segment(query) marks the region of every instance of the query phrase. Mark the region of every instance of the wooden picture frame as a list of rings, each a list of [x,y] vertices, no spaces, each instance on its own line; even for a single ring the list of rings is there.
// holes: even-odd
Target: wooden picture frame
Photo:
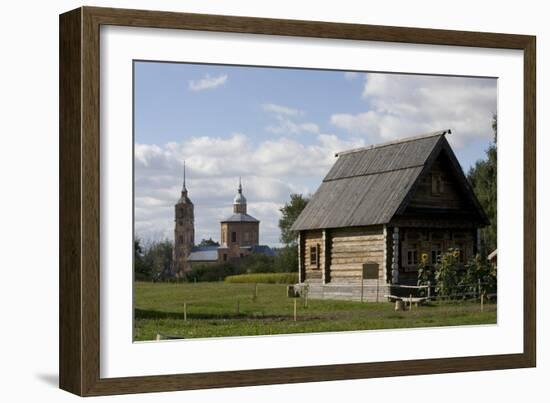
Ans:
[[[535,293],[536,249],[536,154],[535,147],[536,79],[535,75],[536,43],[534,36],[366,25],[193,14],[151,11],[83,7],[60,15],[60,318],[60,388],[82,396],[101,395],[320,381],[532,367],[536,365],[536,297]],[[247,370],[118,378],[100,378],[99,254],[100,235],[99,106],[99,38],[101,25],[110,25],[276,35],[474,47],[522,50],[524,63],[524,226],[523,353],[398,361]]]

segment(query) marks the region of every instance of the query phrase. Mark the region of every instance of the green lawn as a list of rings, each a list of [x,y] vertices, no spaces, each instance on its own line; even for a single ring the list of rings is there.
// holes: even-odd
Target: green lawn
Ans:
[[[293,320],[293,299],[286,297],[286,285],[274,284],[258,284],[258,297],[254,297],[255,284],[203,283],[186,283],[176,284],[135,282],[135,340],[152,340],[160,333],[188,338],[253,335],[356,330],[484,324],[496,324],[496,304],[486,304],[482,313],[478,302],[448,302],[419,306],[411,311],[395,312],[393,304],[387,302],[367,303],[310,299],[306,308],[302,298],[297,301],[297,322]],[[184,302],[187,307],[187,321],[184,321]]]

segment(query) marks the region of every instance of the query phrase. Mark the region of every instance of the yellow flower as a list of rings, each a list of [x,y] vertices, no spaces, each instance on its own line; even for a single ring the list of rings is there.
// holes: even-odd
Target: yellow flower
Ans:
[[[421,254],[421,259],[422,263],[426,263],[428,260],[428,254],[425,252]]]
[[[460,256],[460,252],[459,250],[455,250],[453,253],[453,255],[456,259],[457,258]]]

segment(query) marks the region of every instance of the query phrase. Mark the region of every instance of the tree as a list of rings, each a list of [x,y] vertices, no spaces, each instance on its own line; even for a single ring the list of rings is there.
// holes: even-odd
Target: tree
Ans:
[[[481,205],[488,217],[490,224],[481,230],[481,252],[484,257],[497,248],[497,142],[497,115],[493,115],[492,125],[494,136],[493,140],[486,152],[486,159],[478,160],[474,166],[468,171],[468,179]]]
[[[291,230],[291,227],[299,215],[303,211],[309,200],[308,198],[304,198],[301,194],[290,194],[290,201],[283,206],[280,210],[282,216],[279,220],[279,227],[281,231],[280,241],[287,246],[297,246],[297,232]]]
[[[144,256],[144,250],[141,245],[141,241],[139,237],[135,237],[134,242],[134,276],[135,280],[144,281],[150,280],[152,272],[150,266],[146,264]]]
[[[145,262],[151,269],[151,274],[154,279],[169,277],[171,275],[173,252],[173,243],[169,240],[160,241],[152,242],[147,249],[144,257]]]
[[[291,230],[292,225],[306,206],[309,200],[300,194],[290,194],[290,201],[283,206],[280,210],[282,215],[279,221],[279,227],[281,232],[280,241],[286,245],[277,251],[274,266],[276,272],[294,272],[298,271],[298,258],[297,243],[298,233]]]
[[[211,238],[207,239],[202,239],[200,243],[199,242],[198,247],[215,246],[220,246],[219,242],[215,241]]]

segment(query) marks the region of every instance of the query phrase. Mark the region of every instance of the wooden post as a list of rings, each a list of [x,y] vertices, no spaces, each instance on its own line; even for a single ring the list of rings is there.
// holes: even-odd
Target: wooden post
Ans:
[[[361,303],[363,303],[364,293],[364,273],[362,273],[361,284]]]
[[[395,227],[393,231],[392,238],[392,284],[399,284],[399,261],[398,263],[399,255],[399,228]]]
[[[184,322],[188,321],[187,320],[187,305],[185,301],[184,303]]]
[[[307,308],[308,306],[308,293],[307,289],[304,293],[304,307]]]
[[[431,283],[432,282],[428,281],[428,287],[427,296],[427,300],[429,301],[431,297]]]
[[[412,294],[410,294],[409,299],[409,311],[412,311]]]
[[[482,292],[481,287],[481,281],[482,280],[478,279],[478,294],[481,299]]]
[[[294,320],[296,323],[297,319],[297,303],[296,298],[293,299],[294,303],[294,311],[293,309],[294,315]]]

